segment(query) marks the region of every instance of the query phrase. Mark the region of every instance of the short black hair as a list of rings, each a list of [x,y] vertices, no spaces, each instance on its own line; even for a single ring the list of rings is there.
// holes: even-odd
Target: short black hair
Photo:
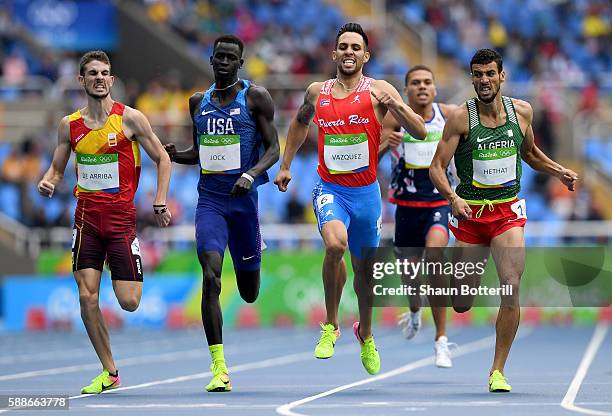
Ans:
[[[344,25],[339,29],[336,39],[335,46],[338,47],[339,39],[341,35],[347,32],[353,32],[361,35],[364,41],[366,51],[368,48],[368,38],[365,32],[360,24],[358,23],[349,22]]]
[[[227,43],[234,44],[238,45],[240,53],[241,58],[243,53],[244,48],[244,44],[242,40],[236,36],[231,34],[228,34],[220,36],[214,40],[213,52],[214,54],[214,51],[217,47],[219,43]]]
[[[502,56],[496,51],[492,49],[485,48],[477,51],[472,58],[470,62],[470,73],[473,65],[476,64],[485,65],[494,62],[497,64],[498,70],[500,74],[503,69],[503,63]]]
[[[92,50],[94,51],[89,51],[84,54],[81,58],[79,64],[79,74],[84,77],[85,71],[85,66],[90,62],[96,60],[104,63],[111,66],[109,57],[104,51],[100,50]]]
[[[424,70],[431,73],[433,79],[433,71],[427,66],[422,64],[418,64],[410,68],[407,72],[405,76],[405,85],[408,85],[408,81],[411,74],[419,70]]]

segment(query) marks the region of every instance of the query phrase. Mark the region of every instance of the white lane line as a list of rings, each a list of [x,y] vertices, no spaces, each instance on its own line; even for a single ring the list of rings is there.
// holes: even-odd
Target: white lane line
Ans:
[[[590,366],[606,336],[608,325],[599,323],[596,327],[595,330],[574,377],[567,391],[565,396],[560,404],[560,406],[568,410],[584,414],[598,416],[612,416],[612,412],[600,411],[577,406],[574,402],[583,381],[586,376]]]
[[[348,384],[343,385],[327,391],[279,406],[276,410],[277,413],[284,416],[308,416],[291,410],[294,408],[321,398],[326,397],[351,388],[379,381],[421,368],[433,364],[435,358],[431,356],[407,364],[401,367],[383,373],[376,376],[370,377]],[[453,355],[455,357],[461,356],[467,354],[488,348],[495,344],[495,334],[459,347]]]
[[[36,352],[13,355],[7,355],[0,357],[0,364],[6,364],[25,363],[48,360],[56,360],[59,358],[73,358],[83,356],[91,356],[94,352],[93,348],[90,344],[81,348],[67,349],[63,349],[54,351]],[[192,339],[197,339],[193,337],[179,337],[163,340],[154,340],[140,341],[132,343],[119,343],[111,345],[114,350],[136,350],[142,352],[142,347],[147,347],[153,344],[156,348],[174,346],[181,343],[183,339],[186,341]],[[64,345],[67,343],[64,340]]]
[[[303,352],[285,355],[277,357],[254,362],[230,366],[230,374],[251,370],[267,368],[275,366],[289,364],[314,359],[312,350]],[[200,379],[212,376],[212,372],[208,371],[194,374],[159,380],[123,387],[107,391],[102,394],[109,393],[125,390],[129,390],[145,388],[160,385],[171,384],[175,383]],[[357,350],[357,344],[350,344],[336,348],[336,355],[346,354]],[[69,399],[78,399],[86,397],[93,397],[87,393],[69,397]],[[398,339],[394,334],[393,336],[383,337],[380,341],[391,339]]]
[[[207,408],[215,408],[226,407],[226,404],[205,403],[185,404],[169,404],[161,403],[157,404],[151,403],[153,404],[131,405],[105,404],[100,404],[88,405],[84,406],[90,408],[115,409],[125,409],[129,408],[133,409],[144,408]]]
[[[168,362],[194,358],[198,358],[209,355],[204,348],[197,348],[195,349],[180,351],[175,351],[131,357],[116,360],[116,365],[122,367],[155,362]],[[100,369],[100,363],[83,364],[40,370],[35,370],[24,372],[0,376],[0,382],[10,380],[20,379],[70,373],[86,370],[91,370]],[[261,351],[260,344],[257,344],[254,348],[247,351],[240,345],[230,345],[225,351],[234,355],[239,355]],[[287,341],[287,337],[277,337],[269,340],[264,349],[266,349],[276,341]],[[305,335],[300,335],[294,338],[300,339],[305,337]]]
[[[275,366],[298,362],[313,358],[311,351],[306,352],[291,354],[249,363],[231,366],[231,374],[250,370],[267,368]],[[170,384],[204,378],[212,376],[212,372],[208,371],[194,374],[159,380],[133,385],[122,387],[104,392],[105,393],[145,388],[160,385]],[[70,400],[79,399],[85,397],[92,397],[92,395],[83,394],[69,397]]]
[[[205,356],[205,351],[201,348],[182,351],[175,351],[166,353],[145,355],[144,356],[128,358],[116,360],[116,366],[121,367],[156,362],[164,362],[201,357]],[[85,370],[89,370],[100,369],[100,363],[85,364],[30,371],[0,376],[0,382],[3,381],[28,378],[77,372]]]

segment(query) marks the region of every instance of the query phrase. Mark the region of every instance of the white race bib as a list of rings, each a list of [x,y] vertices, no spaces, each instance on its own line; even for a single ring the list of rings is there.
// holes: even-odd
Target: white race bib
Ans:
[[[369,151],[367,134],[361,133],[359,134],[330,134],[324,136],[324,161],[327,168],[331,174],[345,174],[363,170],[369,166]]]
[[[201,135],[200,139],[199,154],[201,170],[203,174],[222,173],[232,171],[239,171],[241,166],[240,149],[240,135]]]
[[[428,169],[430,166],[436,151],[437,145],[442,135],[439,131],[435,133],[428,133],[426,139],[422,140],[413,139],[409,134],[405,134],[403,143],[404,147],[404,153],[405,167],[408,169]]]
[[[119,192],[119,173],[118,154],[85,154],[77,153],[76,157],[78,177],[77,182],[78,188],[83,191],[101,191],[113,193]]]
[[[516,171],[517,155],[516,148],[496,148],[498,149],[480,150],[473,150],[472,154],[473,164],[473,185],[480,188],[513,186],[516,182]]]

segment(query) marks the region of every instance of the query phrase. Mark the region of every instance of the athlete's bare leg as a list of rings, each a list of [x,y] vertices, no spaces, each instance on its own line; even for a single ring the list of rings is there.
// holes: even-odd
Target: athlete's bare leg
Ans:
[[[479,262],[487,262],[490,252],[490,248],[481,244],[473,244],[456,240],[453,251],[453,262],[461,261],[462,262],[469,262],[475,264]],[[467,285],[473,288],[480,287],[481,275],[475,273],[472,275],[467,275],[459,280],[454,274],[451,278],[451,287],[456,287],[460,294],[461,285]],[[454,310],[459,313],[464,313],[471,309],[474,301],[474,295],[461,295],[452,297],[452,301]]]
[[[443,249],[448,244],[448,231],[442,227],[434,226],[428,232],[426,238],[426,248],[425,257],[428,262],[443,261],[441,254]],[[446,336],[446,313],[447,309],[444,305],[449,298],[436,300],[430,297],[429,301],[431,306],[432,313],[436,330],[435,340],[442,336]],[[446,286],[447,282],[445,276],[432,276],[431,283],[433,287]]]
[[[514,227],[491,240],[492,253],[498,272],[500,285],[511,285],[513,295],[503,297],[496,321],[496,339],[495,354],[491,371],[498,370],[503,373],[505,364],[519,325],[520,315],[520,308],[518,299],[520,279],[524,270],[525,261],[524,242],[524,227]]]
[[[359,316],[359,334],[362,340],[364,340],[372,334],[372,301],[373,294],[371,286],[371,279],[368,275],[368,271],[373,268],[367,263],[374,260],[370,257],[366,257],[361,259],[351,255],[351,261],[354,273],[354,289],[358,298]]]
[[[74,272],[75,279],[78,285],[81,314],[82,319],[91,342],[96,352],[103,367],[111,373],[115,373],[116,369],[111,350],[109,334],[99,307],[99,292],[101,277],[101,271],[90,268],[78,270]]]
[[[113,280],[112,283],[115,294],[122,309],[131,312],[135,311],[138,308],[142,294],[143,283],[138,281]]]
[[[348,245],[348,236],[346,227],[341,221],[333,220],[324,224],[321,232],[325,246],[325,255],[323,263],[323,280],[325,296],[326,314],[326,323],[332,323],[337,329],[339,326],[338,311],[343,288],[347,278],[346,267],[343,257]]]

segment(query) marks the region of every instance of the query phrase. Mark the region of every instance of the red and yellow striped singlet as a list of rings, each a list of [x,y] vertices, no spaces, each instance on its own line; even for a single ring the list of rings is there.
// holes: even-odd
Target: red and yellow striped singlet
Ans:
[[[111,203],[132,202],[138,185],[141,166],[140,150],[137,142],[127,138],[122,127],[122,121],[125,105],[115,101],[106,122],[102,128],[93,130],[87,127],[79,110],[69,116],[71,149],[76,153],[75,163],[77,179],[77,184],[74,189],[74,194],[77,199],[98,202]]]

